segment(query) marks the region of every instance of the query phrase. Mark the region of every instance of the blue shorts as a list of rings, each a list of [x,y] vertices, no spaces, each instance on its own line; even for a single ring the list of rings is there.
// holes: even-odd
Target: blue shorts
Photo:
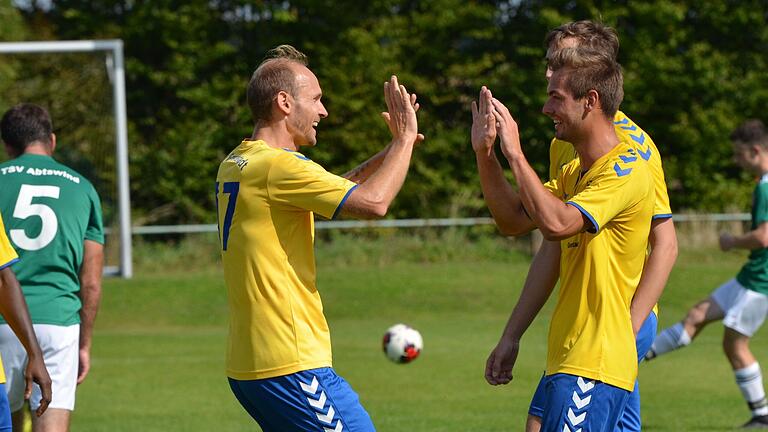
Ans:
[[[626,390],[605,383],[567,374],[555,374],[544,377],[544,392],[545,396],[541,432],[558,432],[586,430],[592,432],[612,432],[618,423],[621,415],[629,398],[630,392]]]
[[[641,430],[640,404],[640,394],[638,384],[636,380],[634,390],[631,394],[625,409],[617,426],[614,432],[632,432]],[[655,313],[651,312],[639,331],[636,340],[636,348],[638,356],[638,363],[642,360],[655,339],[657,328],[657,317]],[[532,416],[543,418],[543,413],[545,400],[544,383],[544,378],[543,376],[538,385],[531,402],[528,413]]]
[[[376,432],[368,414],[360,403],[358,396],[344,379],[338,376],[332,368],[319,368],[273,378],[254,380],[237,380],[229,378],[230,387],[240,403],[257,422],[264,432],[283,432],[287,431],[306,432]]]
[[[9,402],[6,391],[4,383],[0,383],[0,432],[12,432],[12,427],[11,414]]]

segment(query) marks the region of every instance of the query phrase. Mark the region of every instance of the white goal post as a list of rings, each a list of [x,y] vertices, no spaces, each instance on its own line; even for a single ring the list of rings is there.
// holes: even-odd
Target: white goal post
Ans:
[[[123,44],[122,40],[84,40],[77,41],[8,42],[0,44],[0,53],[49,53],[90,52],[105,51],[107,56],[107,65],[111,80],[113,91],[113,101],[116,136],[116,164],[119,226],[120,232],[120,263],[119,268],[105,268],[106,273],[116,273],[125,278],[131,278],[133,273],[132,264],[132,244],[128,158],[127,123]]]

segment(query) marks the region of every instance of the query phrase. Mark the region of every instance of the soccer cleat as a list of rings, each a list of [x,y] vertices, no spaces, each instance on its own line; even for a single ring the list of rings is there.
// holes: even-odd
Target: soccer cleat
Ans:
[[[740,428],[744,429],[768,429],[768,415],[763,415],[761,416],[754,416],[746,423]]]

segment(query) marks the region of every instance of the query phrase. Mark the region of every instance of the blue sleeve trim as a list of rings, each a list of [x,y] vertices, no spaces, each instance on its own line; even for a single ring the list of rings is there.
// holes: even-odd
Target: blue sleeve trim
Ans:
[[[5,269],[5,268],[10,266],[14,264],[19,261],[19,258],[16,258],[12,260],[1,266],[0,265],[0,270]]]
[[[590,213],[582,207],[576,203],[572,201],[567,201],[566,204],[572,205],[580,211],[583,215],[587,217],[592,224],[592,229],[587,229],[587,232],[593,233],[597,233],[599,230],[599,225]]]
[[[671,214],[657,214],[652,217],[652,220],[661,219],[670,219],[674,216]]]
[[[343,206],[350,195],[350,194],[360,185],[356,184],[351,188],[349,189],[337,207],[331,218],[332,220],[336,218],[339,214]]]

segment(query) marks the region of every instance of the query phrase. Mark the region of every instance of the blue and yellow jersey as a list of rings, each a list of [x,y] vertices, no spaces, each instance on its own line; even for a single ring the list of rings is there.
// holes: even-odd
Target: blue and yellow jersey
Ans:
[[[329,172],[299,153],[271,147],[264,142],[246,140],[230,153],[220,165],[216,182],[216,199],[222,258],[230,311],[230,322],[227,357],[227,373],[230,378],[245,380],[268,378],[320,367],[330,367],[332,362],[330,335],[317,287],[313,248],[314,236],[314,212],[330,219],[338,212],[356,184]]]
[[[12,246],[7,236],[5,227],[1,216],[0,219],[0,269],[5,268],[13,264],[18,261],[18,256],[15,250]]]
[[[10,243],[6,233],[2,218],[0,216],[0,269],[3,269],[17,262],[18,260],[18,255]],[[4,370],[0,362],[0,383],[5,383],[6,379],[4,374]]]
[[[618,110],[614,117],[614,128],[619,139],[632,145],[638,153],[639,156],[649,164],[655,188],[655,203],[653,219],[671,218],[672,214],[660,154],[651,137],[622,112]],[[557,178],[565,165],[576,159],[577,155],[572,144],[555,138],[550,145],[549,179]],[[653,312],[658,316],[659,312],[658,305],[654,305]]]
[[[615,131],[619,139],[632,145],[638,153],[638,155],[650,164],[651,171],[655,188],[655,201],[654,218],[668,218],[672,216],[660,154],[651,137],[622,112],[618,110],[614,118]],[[549,179],[557,178],[563,167],[578,157],[571,143],[554,138],[551,143],[550,150]]]
[[[550,326],[548,342],[547,374],[564,373],[590,378],[632,391],[637,373],[637,357],[630,315],[630,304],[643,270],[651,220],[654,210],[654,184],[649,166],[633,145],[623,141],[594,163],[587,171],[583,172],[578,158],[565,165],[560,175],[544,185],[554,194],[566,203],[575,207],[590,221],[591,227],[585,231],[561,241],[560,286],[559,296]]]

